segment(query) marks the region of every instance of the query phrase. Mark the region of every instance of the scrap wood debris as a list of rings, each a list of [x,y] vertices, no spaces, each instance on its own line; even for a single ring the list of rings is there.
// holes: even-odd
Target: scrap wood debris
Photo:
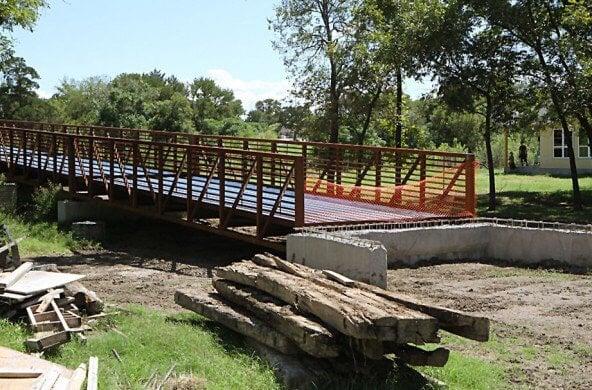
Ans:
[[[84,321],[83,315],[96,315],[102,312],[104,304],[95,293],[85,288],[79,281],[84,275],[61,273],[55,265],[45,265],[36,267],[33,263],[27,262],[21,264],[12,271],[0,273],[0,317],[15,320],[23,319],[35,334],[26,343],[27,348],[32,352],[41,352],[69,341],[75,336],[84,341],[84,333],[91,329]]]
[[[98,359],[95,357],[90,357],[87,372],[87,364],[81,363],[75,370],[71,370],[63,366],[29,355],[18,352],[8,348],[0,347],[0,389],[28,389],[61,390],[65,389],[72,390],[81,390],[86,379],[87,389],[92,390],[97,390],[97,385]]]
[[[20,238],[15,240],[12,236],[9,229],[6,225],[2,224],[0,227],[0,267],[7,267],[11,265],[20,263],[20,254],[18,244],[24,238]]]
[[[175,295],[175,302],[185,308],[194,311],[285,355],[307,356],[343,366],[343,361],[350,371],[352,362],[371,360],[379,365],[392,364],[392,358],[412,366],[443,366],[448,362],[449,350],[442,348],[428,350],[417,347],[429,343],[438,343],[440,329],[477,341],[487,341],[489,336],[489,319],[430,304],[377,287],[352,280],[336,273],[319,271],[266,254],[255,256],[252,261],[246,261],[215,269],[212,292],[200,290],[178,290]]]

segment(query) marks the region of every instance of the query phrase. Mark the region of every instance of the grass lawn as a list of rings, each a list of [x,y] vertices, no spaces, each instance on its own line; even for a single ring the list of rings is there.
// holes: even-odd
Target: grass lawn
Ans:
[[[580,178],[580,186],[585,210],[576,212],[572,207],[572,184],[570,178],[556,177],[541,175],[534,176],[511,174],[505,174],[501,171],[496,171],[496,185],[498,200],[498,206],[496,211],[488,211],[488,178],[486,169],[480,169],[477,176],[478,210],[479,216],[539,220],[587,224],[592,223],[592,176]]]
[[[117,314],[94,325],[86,346],[74,340],[46,354],[45,358],[73,369],[93,355],[99,357],[99,388],[112,389],[140,389],[155,372],[162,378],[174,364],[174,372],[178,374],[190,374],[204,380],[208,389],[277,389],[281,388],[271,368],[254,355],[249,348],[244,346],[238,336],[222,327],[193,313],[168,314],[136,307],[126,307]],[[495,389],[504,387],[504,369],[496,363],[454,352],[447,366],[439,369],[423,369],[422,371],[443,381],[455,389]],[[356,378],[346,378],[342,381],[331,383],[330,388],[359,389],[432,388],[428,385],[423,387],[413,386],[411,378],[395,374],[386,381],[367,381]],[[19,325],[0,320],[0,345],[24,352],[23,341],[30,335]],[[122,364],[114,357],[113,348],[121,356]]]
[[[272,389],[279,388],[271,369],[240,347],[240,343],[228,331],[222,341],[217,337],[218,332],[212,329],[210,323],[204,326],[204,322],[195,315],[181,314],[168,316],[158,312],[131,306],[108,320],[104,320],[92,326],[95,330],[90,334],[86,346],[74,340],[46,354],[45,358],[74,369],[82,362],[87,362],[90,356],[97,356],[99,360],[99,389],[140,389],[155,372],[161,379],[175,363],[175,373],[191,373],[196,377],[205,379],[208,389]],[[21,326],[0,320],[0,344],[23,352],[23,342],[28,335]],[[117,351],[122,360],[121,364],[114,356],[112,349]]]
[[[59,229],[56,223],[44,222],[31,222],[26,220],[22,217],[0,212],[0,223],[7,225],[14,239],[26,237],[19,245],[21,257],[39,256],[44,255],[61,254],[65,255],[70,254],[76,250],[92,248],[94,244],[74,238],[69,232]]]

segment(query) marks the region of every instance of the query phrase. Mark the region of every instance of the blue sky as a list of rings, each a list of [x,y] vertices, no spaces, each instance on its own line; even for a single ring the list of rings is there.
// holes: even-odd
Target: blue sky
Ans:
[[[103,76],[112,77],[123,72],[142,72],[158,69],[187,81],[202,76],[214,78],[219,84],[234,91],[247,108],[252,108],[255,101],[269,97],[281,99],[285,97],[290,86],[280,56],[272,48],[273,33],[268,29],[267,19],[273,15],[274,0],[170,0],[50,0],[50,8],[44,10],[33,32],[15,31],[17,53],[39,72],[41,77],[39,94],[49,97],[64,77],[79,79],[91,76]],[[425,84],[409,81],[406,92],[416,97],[426,89]]]

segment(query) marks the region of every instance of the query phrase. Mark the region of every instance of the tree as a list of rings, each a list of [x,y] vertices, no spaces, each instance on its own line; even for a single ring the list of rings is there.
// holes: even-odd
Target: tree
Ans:
[[[206,119],[212,119],[219,120],[225,118],[237,118],[244,114],[244,110],[241,101],[235,98],[234,93],[230,90],[219,87],[214,80],[202,77],[194,80],[189,86],[189,98],[193,112],[193,119],[194,125],[197,130],[204,130]]]
[[[203,132],[206,134],[213,134],[227,136],[250,137],[273,139],[277,138],[277,126],[273,125],[269,125],[262,123],[245,122],[241,118],[233,117],[228,118],[218,119],[205,119],[203,126]]]
[[[440,97],[429,97],[413,103],[419,112],[417,115],[420,119],[416,119],[413,123],[424,122],[426,127],[427,137],[432,143],[434,147],[439,148],[444,145],[451,147],[459,145],[465,150],[471,153],[475,153],[482,138],[483,120],[482,116],[473,112],[454,110]]]
[[[192,109],[185,93],[185,86],[174,77],[169,77],[158,71],[145,74],[122,74],[118,76],[109,83],[107,97],[99,112],[99,123],[103,125],[137,128],[150,128],[160,130],[189,132],[194,130],[192,120]]]
[[[275,10],[275,18],[269,22],[271,27],[278,37],[273,46],[280,52],[284,59],[284,63],[295,82],[296,94],[307,102],[322,106],[329,129],[328,142],[338,142],[341,110],[341,100],[347,78],[348,66],[351,62],[352,34],[352,11],[359,2],[354,0],[282,0]]]
[[[34,90],[38,88],[36,81],[40,77],[34,69],[27,65],[24,59],[15,55],[11,40],[3,33],[12,31],[16,27],[31,29],[36,21],[40,8],[46,6],[46,2],[42,0],[5,0],[0,5],[0,116],[7,118],[15,118],[17,113],[20,109],[33,101],[36,97]]]
[[[0,36],[0,117],[11,119],[15,118],[17,113],[21,107],[27,106],[37,97],[35,91],[38,87],[36,80],[40,78],[34,68],[27,65],[24,59],[16,56],[9,40],[4,37]]]
[[[299,104],[290,104],[283,107],[280,117],[280,122],[283,127],[289,129],[292,133],[294,141],[301,138],[314,139],[324,139],[324,137],[317,136],[310,133],[314,123],[318,119],[312,111],[310,105],[306,104],[301,105]]]
[[[570,97],[578,96],[571,84],[570,77],[566,67],[562,64],[560,38],[555,27],[556,23],[552,20],[555,13],[554,9],[561,7],[563,2],[551,0],[499,0],[483,2],[476,0],[466,0],[476,12],[490,25],[499,27],[509,36],[519,41],[522,49],[525,53],[524,61],[520,64],[524,76],[530,78],[532,82],[544,85],[552,104],[556,118],[560,124],[565,136],[570,166],[573,191],[573,205],[576,210],[582,209],[582,204],[577,169],[570,125]]]
[[[489,178],[489,210],[495,210],[496,206],[495,171],[492,147],[492,134],[503,122],[508,121],[512,114],[512,102],[515,98],[514,87],[517,72],[516,65],[520,60],[520,53],[515,49],[516,43],[513,38],[503,34],[500,28],[487,25],[483,20],[462,7],[457,7],[457,20],[449,22],[458,26],[456,33],[448,35],[441,43],[441,50],[433,56],[431,62],[434,72],[440,83],[440,94],[451,108],[483,115],[483,135],[485,143]]]
[[[194,130],[192,118],[192,111],[191,106],[185,95],[178,92],[174,92],[169,99],[160,99],[155,102],[151,113],[152,115],[149,121],[150,128],[155,129],[160,129],[168,131],[181,132],[190,132]]]
[[[49,99],[49,104],[54,107],[58,117],[58,121],[62,123],[70,123],[86,125],[95,125],[100,123],[101,110],[106,106],[109,94],[109,81],[100,77],[91,77],[80,81],[72,80],[63,80],[57,88],[57,93]]]
[[[366,47],[370,48],[375,70],[378,64],[382,64],[381,71],[387,78],[393,76],[395,88],[395,109],[394,114],[395,126],[394,145],[402,148],[403,126],[403,82],[405,77],[417,77],[421,75],[425,56],[430,53],[432,47],[429,43],[433,38],[432,33],[441,22],[445,7],[439,0],[365,0],[363,6],[358,14],[360,18],[365,18],[369,30],[367,39],[371,42]]]
[[[38,18],[40,9],[47,6],[47,2],[43,0],[4,0],[0,5],[0,30],[12,31],[16,27],[31,29]]]
[[[139,74],[121,74],[112,81],[109,86],[109,91],[105,105],[101,109],[99,116],[99,121],[101,125],[118,127],[139,128],[148,128],[152,107],[158,96],[158,90],[154,88]]]
[[[260,101],[256,102],[254,110],[250,111],[247,117],[247,122],[257,122],[269,124],[276,124],[281,123],[282,111],[282,106],[280,102],[274,99],[267,99]]]

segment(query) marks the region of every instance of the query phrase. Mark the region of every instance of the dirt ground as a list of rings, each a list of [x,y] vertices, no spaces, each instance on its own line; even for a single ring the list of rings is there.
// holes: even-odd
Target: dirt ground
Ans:
[[[484,344],[459,342],[453,338],[444,338],[455,350],[497,363],[503,366],[513,387],[538,388],[592,389],[592,276],[553,271],[537,270],[467,262],[458,264],[432,265],[411,269],[389,270],[389,288],[445,306],[483,315],[492,319],[492,341]],[[57,263],[64,271],[86,274],[85,284],[111,304],[136,304],[168,311],[180,310],[173,302],[174,291],[179,288],[202,286],[209,286],[213,267],[251,257],[259,249],[218,237],[170,228],[138,226],[134,233],[117,234],[104,245],[105,249],[91,253],[76,254],[72,256],[39,258],[35,261]]]
[[[456,264],[433,265],[412,269],[389,270],[389,288],[448,307],[483,315],[493,320],[492,327],[493,342],[484,344],[453,345],[455,350],[464,349],[463,353],[487,358],[507,366],[510,370],[509,379],[517,386],[560,389],[592,389],[592,275],[580,275],[557,271],[538,269],[530,269],[469,262]]]
[[[154,226],[141,223],[130,227],[121,227],[111,234],[102,250],[80,253],[69,256],[35,258],[37,262],[57,264],[62,271],[82,274],[86,276],[83,282],[109,303],[115,305],[136,304],[169,312],[181,310],[173,300],[175,290],[189,287],[210,286],[213,268],[251,257],[261,249],[216,236],[197,233],[193,230],[186,230],[177,226]]]

